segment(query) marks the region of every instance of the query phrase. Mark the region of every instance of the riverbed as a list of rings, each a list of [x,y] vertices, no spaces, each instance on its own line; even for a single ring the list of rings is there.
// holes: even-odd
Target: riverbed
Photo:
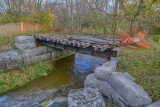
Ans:
[[[62,88],[63,87],[67,86],[69,87],[65,88],[64,89],[62,92],[58,93],[58,97],[67,97],[68,94],[70,89],[74,89],[83,88],[83,84],[86,77],[89,73],[93,72],[95,68],[105,61],[105,60],[100,58],[94,57],[88,55],[77,53],[76,55],[72,55],[72,56],[55,61],[54,62],[54,68],[49,75],[45,77],[41,77],[34,80],[23,87],[16,90],[5,95],[0,97],[0,107],[29,107],[37,105],[41,101],[49,96],[53,93]]]

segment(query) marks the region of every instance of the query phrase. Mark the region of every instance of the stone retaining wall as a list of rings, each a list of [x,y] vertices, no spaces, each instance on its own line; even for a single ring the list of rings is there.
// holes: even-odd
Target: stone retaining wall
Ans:
[[[117,63],[118,61],[113,60],[103,64],[99,67],[96,68],[94,73],[88,75],[84,83],[84,87],[94,86],[98,88],[101,92],[103,95],[108,97],[109,101],[115,104],[119,104],[122,107],[129,107],[127,106],[136,107],[142,107],[150,104],[152,101],[148,94],[146,93],[144,89],[133,81],[133,77],[125,73],[120,72],[116,72]]]
[[[23,66],[28,65],[33,63],[50,59],[58,59],[64,57],[66,57],[74,54],[74,52],[66,50],[58,49],[50,47],[43,46],[37,47],[36,48],[35,41],[34,37],[30,36],[17,36],[15,39],[15,47],[17,48],[16,50],[12,50],[8,52],[1,52],[0,55],[0,72],[1,72],[16,68],[20,66]]]

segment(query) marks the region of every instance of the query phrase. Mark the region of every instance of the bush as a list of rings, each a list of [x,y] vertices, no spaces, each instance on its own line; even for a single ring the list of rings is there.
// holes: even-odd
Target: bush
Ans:
[[[48,12],[44,12],[43,14],[42,12],[41,19],[41,25],[42,23],[44,27],[47,28],[52,27],[53,19],[53,18]]]
[[[160,27],[156,27],[158,28],[154,28],[153,32],[157,34],[160,34]]]
[[[0,24],[8,23],[12,23],[16,22],[16,19],[14,15],[1,14],[0,19]]]

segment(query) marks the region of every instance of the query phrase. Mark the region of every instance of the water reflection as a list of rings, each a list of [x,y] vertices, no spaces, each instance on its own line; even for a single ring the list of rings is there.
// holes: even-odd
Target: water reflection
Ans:
[[[104,61],[104,59],[99,58],[90,56],[90,55],[81,54],[77,53],[75,56],[75,62],[74,66],[75,64],[73,72],[74,71],[75,72],[86,73],[92,71]]]
[[[54,65],[54,69],[49,75],[45,77],[41,77],[29,83],[25,86],[13,92],[9,93],[5,96],[0,97],[0,107],[10,107],[8,106],[12,105],[12,107],[24,106],[28,106],[29,107],[35,105],[40,101],[59,89],[64,86],[68,84],[75,84],[67,88],[62,92],[58,95],[61,96],[67,96],[70,89],[81,88],[83,87],[83,83],[86,77],[90,71],[92,71],[104,61],[104,59],[94,57],[87,55],[77,53],[75,56],[68,57],[60,60],[56,61]]]

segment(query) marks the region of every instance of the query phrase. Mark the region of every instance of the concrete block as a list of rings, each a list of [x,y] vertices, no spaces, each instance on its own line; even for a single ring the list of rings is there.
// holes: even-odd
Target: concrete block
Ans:
[[[86,79],[84,83],[84,87],[89,87],[93,86],[97,87],[104,96],[109,96],[110,89],[111,89],[109,84],[107,82],[103,81],[97,79],[94,73],[90,74],[86,77]]]
[[[36,48],[24,50],[23,54],[25,55],[23,56],[34,56],[43,54],[47,53],[47,47],[45,46],[41,46]]]
[[[96,68],[95,70],[95,74],[97,78],[104,81],[108,81],[108,79],[109,77],[112,72],[116,72],[116,63],[112,62],[107,62],[105,63],[101,66]]]
[[[45,54],[34,56],[23,56],[24,62],[27,66],[28,65],[36,62],[43,61],[47,60],[52,58],[52,57],[51,53],[45,53]]]
[[[116,104],[117,104],[121,107],[128,107],[128,104],[119,96],[115,90],[111,87],[111,89],[108,96],[108,99],[111,103]]]
[[[116,72],[112,72],[109,79],[109,82],[113,88],[122,99],[130,106],[138,107],[140,106],[144,106],[150,104],[152,101],[148,94],[147,94],[143,88],[138,85],[133,81],[127,77],[126,77],[124,73]]]
[[[56,51],[54,51],[50,54],[52,54],[52,58],[54,58],[58,57],[58,52]]]
[[[32,49],[36,47],[35,42],[31,42],[33,43],[27,43],[23,44],[15,43],[15,47],[22,50]]]
[[[15,37],[15,43],[22,44],[31,43],[35,42],[35,38],[31,36],[19,36]]]

